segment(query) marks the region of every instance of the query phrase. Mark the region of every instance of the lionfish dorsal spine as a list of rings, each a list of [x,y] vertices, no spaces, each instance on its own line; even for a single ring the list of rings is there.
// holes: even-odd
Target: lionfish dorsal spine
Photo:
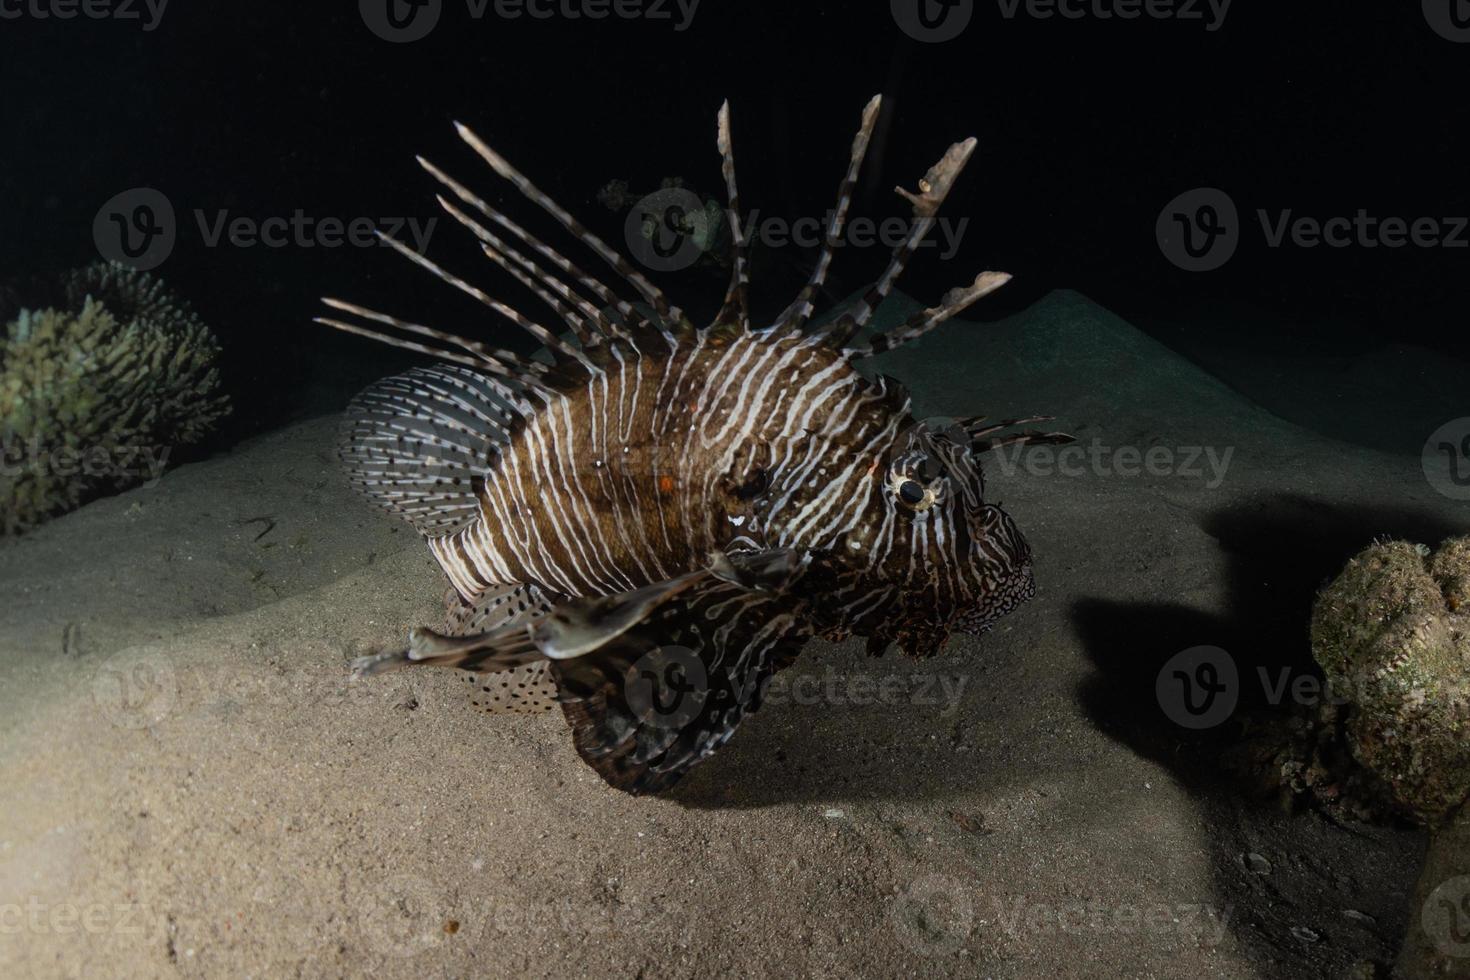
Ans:
[[[594,252],[636,290],[657,314],[660,328],[672,345],[676,344],[671,330],[690,327],[682,310],[672,305],[662,291],[644,276],[622,255],[610,247],[546,194],[463,124],[455,123],[456,129],[463,140],[502,177],[510,181],[522,195],[536,204]]]
[[[920,182],[917,194],[897,187],[897,192],[912,203],[913,219],[906,239],[896,246],[882,275],[853,307],[841,315],[829,329],[830,343],[837,347],[845,347],[866,325],[877,308],[888,296],[922,241],[935,223],[936,216],[960,172],[964,169],[977,142],[971,138],[952,145]]]
[[[881,108],[882,94],[872,97],[863,110],[860,128],[854,138],[847,169],[839,186],[837,200],[824,235],[823,245],[809,280],[792,303],[775,322],[783,330],[801,331],[812,316],[816,297],[825,283],[846,219],[850,204]]]
[[[509,380],[525,383],[528,391],[542,397],[601,373],[607,357],[593,359],[588,352],[608,342],[637,350],[640,340],[656,335],[675,353],[688,339],[718,328],[752,333],[748,313],[750,278],[748,247],[736,178],[728,101],[718,111],[717,130],[734,251],[731,281],[719,313],[708,328],[697,331],[659,288],[463,124],[455,123],[459,136],[488,165],[603,260],[639,295],[651,317],[424,158],[418,162],[459,200],[483,215],[571,280],[566,281],[440,195],[439,203],[452,218],[475,235],[488,259],[504,269],[556,313],[577,340],[572,343],[387,235],[379,236],[398,253],[521,327],[552,353],[552,367],[442,331],[333,300],[328,305],[393,330],[437,341],[441,347],[331,318],[317,318],[324,324],[470,367],[479,366]],[[985,271],[971,285],[950,291],[938,306],[926,308],[865,346],[850,346],[898,282],[976,146],[973,138],[952,145],[912,191],[897,188],[913,207],[913,220],[907,238],[895,248],[882,275],[847,309],[821,330],[806,332],[819,293],[825,284],[882,107],[882,97],[876,94],[865,106],[816,263],[805,286],[771,326],[755,333],[765,336],[803,335],[811,343],[833,348],[848,362],[875,355],[915,340],[1009,280],[1005,274]],[[603,304],[601,309],[589,301],[589,294]]]
[[[722,160],[722,172],[726,186],[727,201],[726,212],[730,228],[733,255],[731,281],[722,306],[714,321],[715,326],[737,325],[744,329],[749,329],[748,299],[749,275],[747,248],[741,217],[730,123],[730,106],[727,99],[719,110],[717,124],[717,144]]]
[[[421,167],[458,197],[461,201],[477,210],[495,224],[502,228],[608,307],[614,309],[626,323],[641,319],[633,306],[554,248],[530,234],[524,228],[420,155],[417,160]],[[586,307],[604,335],[610,338],[630,339],[617,322],[587,302]],[[534,267],[536,275],[548,285],[571,291],[566,283],[528,259],[528,270]],[[587,340],[594,343],[601,339],[593,335]],[[439,196],[441,207],[446,202]]]

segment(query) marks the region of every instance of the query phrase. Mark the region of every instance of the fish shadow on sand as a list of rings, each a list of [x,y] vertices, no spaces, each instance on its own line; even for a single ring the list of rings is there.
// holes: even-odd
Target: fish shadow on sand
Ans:
[[[1080,686],[1079,695],[1090,717],[1103,732],[1168,770],[1196,797],[1214,852],[1218,901],[1243,909],[1276,903],[1302,917],[1310,914],[1305,895],[1292,893],[1291,875],[1251,876],[1231,866],[1246,843],[1274,836],[1287,848],[1313,853],[1326,886],[1318,899],[1325,904],[1348,896],[1333,896],[1332,878],[1369,877],[1401,864],[1391,891],[1411,888],[1415,874],[1416,835],[1361,827],[1334,829],[1324,820],[1301,814],[1293,819],[1272,803],[1247,799],[1247,782],[1230,762],[1231,752],[1243,743],[1242,731],[1268,719],[1288,717],[1296,706],[1282,679],[1319,675],[1310,653],[1309,623],[1315,596],[1356,553],[1387,536],[1433,545],[1464,529],[1432,512],[1336,503],[1301,495],[1281,494],[1251,498],[1203,517],[1199,523],[1227,555],[1227,593],[1224,614],[1167,603],[1129,603],[1086,598],[1073,605],[1073,621],[1096,671]],[[1187,682],[1166,665],[1179,653],[1202,645],[1225,650],[1236,670],[1238,703],[1219,723],[1192,729],[1176,722]],[[1274,947],[1267,959],[1303,957],[1303,943],[1292,939],[1288,920],[1256,930],[1243,913],[1230,924],[1247,948]],[[1378,936],[1338,937],[1335,953],[1380,958],[1391,950],[1402,912],[1387,901],[1379,914]],[[1205,703],[1194,666],[1178,664],[1197,684],[1188,695],[1197,709]],[[1336,841],[1342,852],[1337,857],[1321,851],[1323,841]],[[1340,926],[1340,905],[1332,913]],[[1331,867],[1343,861],[1358,867]]]
[[[998,730],[1025,731],[1026,706],[988,692],[993,677],[1005,675],[1009,658],[1025,659],[1023,645],[987,644],[982,637],[974,650],[951,650],[939,657],[916,660],[894,650],[879,658],[866,655],[860,641],[840,646],[818,643],[807,649],[792,667],[778,675],[785,693],[768,701],[717,755],[690,773],[669,795],[677,803],[695,809],[748,809],[795,803],[849,804],[890,800],[955,799],[1014,782],[1015,776],[988,751],[977,713]],[[878,685],[889,685],[889,697],[876,694]]]
[[[1217,781],[1213,773],[1174,764],[1181,746],[1206,752],[1224,738],[1224,723],[1193,731],[1174,723],[1162,708],[1155,685],[1163,666],[1178,653],[1203,644],[1225,650],[1235,664],[1239,679],[1239,701],[1235,714],[1265,710],[1291,697],[1276,695],[1283,667],[1293,675],[1316,672],[1310,654],[1309,623],[1315,596],[1353,556],[1378,539],[1400,538],[1432,545],[1465,530],[1440,515],[1427,512],[1331,503],[1307,496],[1285,494],[1253,498],[1204,517],[1200,524],[1228,556],[1226,612],[1221,614],[1168,603],[1132,603],[1087,599],[1075,603],[1072,620],[1097,671],[1083,682],[1080,694],[1090,716],[1103,730],[1145,756],[1172,767],[1188,786],[1208,787]]]

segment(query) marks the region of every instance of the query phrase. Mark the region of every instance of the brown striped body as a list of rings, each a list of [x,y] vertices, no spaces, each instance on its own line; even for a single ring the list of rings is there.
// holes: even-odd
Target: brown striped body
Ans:
[[[384,379],[350,405],[342,455],[354,482],[372,499],[418,527],[458,595],[444,633],[416,630],[407,649],[359,660],[360,675],[417,663],[475,671],[478,694],[498,706],[537,703],[554,695],[571,722],[577,751],[612,784],[635,793],[665,788],[727,741],[775,672],[788,665],[811,636],[866,636],[874,653],[894,642],[913,656],[934,654],[953,630],[979,632],[1034,593],[1030,550],[1009,516],[986,500],[979,455],[1006,442],[1066,439],[1055,433],[994,434],[1025,419],[986,426],[980,418],[938,429],[914,420],[898,383],[859,374],[856,361],[918,338],[1008,281],[988,271],[864,346],[852,346],[917,249],[975,144],[955,143],[905,198],[914,207],[911,230],[874,286],[821,329],[810,325],[880,107],[876,98],[866,107],[813,277],[786,310],[768,327],[752,326],[727,106],[720,112],[719,133],[734,250],[732,283],[714,323],[698,329],[652,283],[463,126],[459,133],[480,157],[618,273],[643,301],[635,306],[426,160],[422,165],[454,196],[439,201],[480,243],[487,257],[537,295],[563,322],[573,340],[536,323],[423,256],[387,239],[398,252],[532,334],[547,349],[549,363],[340,301],[328,305],[369,323],[323,320],[451,363]]]

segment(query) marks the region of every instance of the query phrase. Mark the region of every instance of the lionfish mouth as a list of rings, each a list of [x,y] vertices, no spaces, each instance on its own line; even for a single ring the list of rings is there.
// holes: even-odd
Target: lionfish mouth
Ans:
[[[1024,602],[1034,597],[1036,588],[1029,563],[1019,570],[1011,586],[990,596],[985,603],[960,609],[950,617],[946,625],[949,630],[974,635],[979,635],[989,631],[995,623]]]

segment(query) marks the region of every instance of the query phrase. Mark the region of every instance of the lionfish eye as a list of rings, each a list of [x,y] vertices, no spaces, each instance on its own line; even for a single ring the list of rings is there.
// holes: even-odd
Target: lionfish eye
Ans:
[[[911,506],[916,506],[925,499],[925,489],[921,484],[913,480],[905,480],[899,486],[897,492],[900,500]]]

